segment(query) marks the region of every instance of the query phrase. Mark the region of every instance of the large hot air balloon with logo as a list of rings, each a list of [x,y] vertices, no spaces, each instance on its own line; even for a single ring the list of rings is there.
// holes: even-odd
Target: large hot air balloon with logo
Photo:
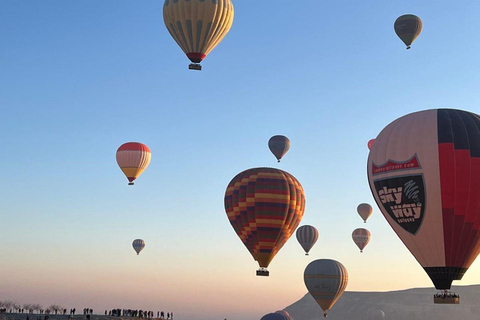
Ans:
[[[411,14],[407,14],[401,16],[397,18],[394,24],[394,30],[397,35],[405,44],[407,46],[406,49],[410,49],[411,45],[421,33],[423,26],[422,20],[418,16]]]
[[[294,232],[303,217],[305,206],[305,197],[303,189],[298,180],[288,172],[273,168],[252,168],[244,171],[235,176],[228,185],[224,199],[225,209],[229,220],[236,233],[260,266],[257,275],[266,276],[270,273],[266,269],[274,257]]]
[[[279,162],[282,158],[288,151],[290,147],[290,141],[286,136],[280,135],[275,135],[269,139],[268,145],[271,152],[272,152]]]
[[[453,280],[460,280],[480,252],[480,117],[474,113],[451,109],[434,109],[409,114],[394,121],[381,131],[368,157],[368,179],[372,193],[384,217],[429,276],[437,289],[444,290],[443,296],[433,300],[437,302],[458,303],[458,296],[447,294]]]
[[[317,229],[314,227],[310,225],[305,225],[300,227],[299,227],[296,232],[296,237],[298,241],[304,250],[305,251],[305,255],[309,255],[309,252],[318,239],[319,234]]]
[[[137,254],[138,255],[144,249],[145,245],[145,241],[141,239],[135,239],[132,244],[133,248]]]
[[[357,212],[364,221],[365,224],[367,220],[371,215],[373,211],[373,209],[371,205],[366,203],[362,203],[357,206]]]
[[[327,313],[341,296],[346,288],[348,283],[348,274],[346,268],[340,262],[329,259],[319,259],[310,263],[306,268],[304,272],[304,281],[308,291],[319,305],[324,312],[324,317],[328,317]]]
[[[129,142],[120,146],[117,151],[116,155],[116,159],[119,166],[129,181],[129,185],[133,185],[135,183],[132,181],[136,180],[147,167],[149,165],[151,158],[151,152],[149,148],[144,144],[137,142]]]
[[[221,42],[232,26],[234,15],[234,8],[231,0],[165,0],[163,8],[163,14],[164,22],[170,34],[191,61],[189,69],[201,70],[200,62]]]
[[[352,233],[352,238],[354,242],[360,250],[360,252],[363,252],[363,250],[369,242],[371,237],[371,236],[370,232],[366,229],[362,228],[357,228],[359,229],[355,229]]]

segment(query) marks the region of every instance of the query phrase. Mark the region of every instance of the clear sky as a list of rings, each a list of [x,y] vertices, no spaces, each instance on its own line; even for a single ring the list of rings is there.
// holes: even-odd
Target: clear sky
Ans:
[[[367,141],[377,135],[388,123],[405,114],[429,108],[450,107],[480,113],[479,0],[398,1],[234,0],[235,17],[232,29],[221,44],[204,60],[202,72],[188,71],[188,60],[164,28],[161,0],[0,0],[0,122],[2,183],[0,187],[0,211],[2,230],[0,237],[0,300],[9,299],[24,303],[60,304],[68,308],[91,308],[100,313],[113,307],[173,311],[179,320],[258,319],[264,314],[286,307],[306,294],[302,270],[313,259],[330,258],[342,261],[351,276],[347,291],[378,291],[431,285],[430,279],[387,224],[377,207],[366,226],[355,211],[360,202],[374,203],[366,178]],[[239,171],[258,166],[278,167],[295,175],[305,189],[307,204],[302,224],[316,225],[321,237],[307,258],[295,238],[291,238],[269,266],[270,278],[255,277],[256,264],[229,224],[222,204],[226,186]],[[152,163],[131,188],[115,162],[115,150],[126,141],[141,141],[152,149]],[[425,22],[423,32],[408,52],[392,30],[396,17],[413,12]],[[267,147],[268,139],[277,133],[289,136],[293,146],[279,165]],[[367,226],[373,239],[361,255],[351,239],[352,229]],[[459,284],[479,283],[480,265],[476,261]],[[147,244],[140,256],[136,256],[130,244],[134,238],[143,238]]]

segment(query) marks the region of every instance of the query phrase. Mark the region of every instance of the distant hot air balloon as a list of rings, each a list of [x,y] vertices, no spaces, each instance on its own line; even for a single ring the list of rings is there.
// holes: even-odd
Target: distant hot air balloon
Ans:
[[[392,228],[428,274],[437,289],[449,290],[453,280],[460,280],[480,252],[480,116],[463,110],[443,109],[434,109],[409,114],[394,121],[383,129],[369,155],[368,162],[368,179],[372,193],[382,213]],[[442,300],[458,303],[458,299],[453,299]]]
[[[268,145],[271,152],[272,152],[279,162],[282,158],[288,151],[290,147],[290,141],[286,136],[280,135],[275,135],[269,139]]]
[[[307,266],[304,272],[304,282],[309,292],[319,305],[324,312],[324,317],[327,317],[327,311],[330,310],[343,293],[347,286],[348,282],[348,274],[346,268],[338,261],[327,259],[320,259],[312,262]]]
[[[145,244],[144,240],[140,239],[135,239],[132,244],[132,245],[134,249],[137,253],[138,256],[141,251],[142,251],[145,246]]]
[[[362,203],[357,207],[357,211],[360,216],[364,221],[365,224],[367,220],[371,215],[373,211],[373,209],[370,204],[365,203]]]
[[[135,183],[133,181],[139,177],[142,172],[146,169],[150,162],[151,158],[151,152],[149,148],[144,144],[136,142],[129,142],[120,146],[117,151],[116,156],[117,162],[119,166],[129,181],[129,185],[133,185]]]
[[[363,228],[359,228],[354,230],[352,234],[352,238],[353,240],[360,250],[360,252],[363,252],[363,250],[368,243],[369,243],[371,236],[370,232],[366,229]]]
[[[289,314],[285,311],[276,311],[278,312],[268,314],[263,316],[260,320],[293,320]]]
[[[296,232],[296,236],[298,241],[302,247],[305,251],[305,255],[310,255],[308,254],[310,250],[316,242],[319,234],[317,229],[314,227],[310,225],[305,225],[300,227],[299,227]]]
[[[170,34],[192,62],[188,69],[201,70],[200,62],[210,53],[225,36],[231,28],[234,16],[234,9],[231,0],[165,0],[163,10],[164,22]]]
[[[282,170],[271,168],[253,168],[240,173],[232,179],[227,188],[225,195],[225,209],[229,220],[235,231],[261,268],[257,271],[257,275],[269,276],[266,269],[273,258],[293,233],[302,219],[305,207],[305,198],[302,186],[294,176]]]
[[[385,313],[381,310],[377,309],[370,312],[369,311],[369,315],[368,319],[371,320],[380,320],[385,319]]]
[[[371,148],[372,148],[375,141],[375,139],[372,139],[368,141],[367,145],[369,150],[371,150]]]
[[[397,18],[394,24],[394,29],[398,37],[404,42],[409,50],[411,45],[420,34],[422,30],[423,26],[422,20],[418,17],[412,14],[407,14],[401,16]]]

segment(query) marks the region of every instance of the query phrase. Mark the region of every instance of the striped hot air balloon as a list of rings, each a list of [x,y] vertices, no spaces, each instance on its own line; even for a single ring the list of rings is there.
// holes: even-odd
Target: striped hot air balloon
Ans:
[[[304,250],[305,251],[305,255],[309,255],[309,252],[317,240],[319,235],[318,230],[314,227],[310,225],[305,225],[300,227],[299,227],[296,232],[296,237],[298,241]]]
[[[151,158],[151,152],[149,148],[144,144],[137,142],[129,142],[120,146],[117,151],[116,156],[117,162],[119,166],[129,181],[129,185],[133,185],[135,180],[139,177],[142,172],[146,169],[150,162]]]
[[[357,211],[360,216],[364,221],[365,224],[367,220],[370,217],[373,211],[373,209],[370,204],[364,203],[358,204]]]
[[[293,233],[302,219],[305,207],[305,196],[302,186],[294,176],[282,170],[271,168],[253,168],[240,173],[232,179],[227,188],[224,201],[227,215],[230,222],[236,233],[258,263],[261,269],[257,271],[257,275],[268,275],[267,266]]]
[[[428,274],[437,289],[449,290],[453,280],[460,280],[480,252],[480,116],[463,110],[443,109],[435,109],[413,113],[399,118],[384,128],[377,138],[368,158],[368,179],[372,193],[383,215],[399,237]]]
[[[200,62],[212,51],[225,36],[232,26],[234,15],[233,3],[229,0],[165,0],[163,10],[163,14],[164,22],[170,34],[192,62],[189,69],[201,70]]]
[[[357,228],[359,229],[355,229],[352,233],[352,238],[354,242],[358,247],[360,250],[360,252],[363,252],[363,250],[368,243],[369,243],[371,236],[370,232],[366,229],[362,228]]]
[[[322,309],[324,312],[324,317],[327,317],[327,311],[330,310],[343,293],[347,286],[348,282],[348,274],[346,268],[338,261],[327,259],[319,259],[310,263],[306,268],[304,272],[304,282],[309,292]]]
[[[145,246],[145,244],[144,240],[140,239],[135,239],[132,244],[133,247],[137,254],[138,256],[141,251],[142,251]]]
[[[271,152],[272,152],[279,162],[282,158],[288,151],[290,147],[290,141],[286,136],[280,135],[275,135],[269,139],[268,145]]]
[[[411,45],[421,33],[423,26],[422,20],[418,16],[411,14],[407,14],[401,16],[397,18],[394,24],[394,30],[397,35],[405,44],[407,46],[406,49],[410,49]]]

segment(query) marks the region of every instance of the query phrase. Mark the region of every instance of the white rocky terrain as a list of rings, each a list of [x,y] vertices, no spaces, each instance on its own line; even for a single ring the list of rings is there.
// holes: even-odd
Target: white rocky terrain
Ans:
[[[375,320],[379,319],[406,320],[442,320],[446,319],[463,320],[480,320],[480,285],[452,287],[452,291],[460,295],[460,305],[439,305],[433,303],[433,296],[437,291],[433,288],[418,288],[399,291],[383,292],[345,292],[342,296],[328,313],[330,320]],[[284,309],[290,313],[294,320],[316,320],[323,319],[323,312],[310,294],[306,294],[303,298]],[[379,310],[383,310],[384,318]]]

